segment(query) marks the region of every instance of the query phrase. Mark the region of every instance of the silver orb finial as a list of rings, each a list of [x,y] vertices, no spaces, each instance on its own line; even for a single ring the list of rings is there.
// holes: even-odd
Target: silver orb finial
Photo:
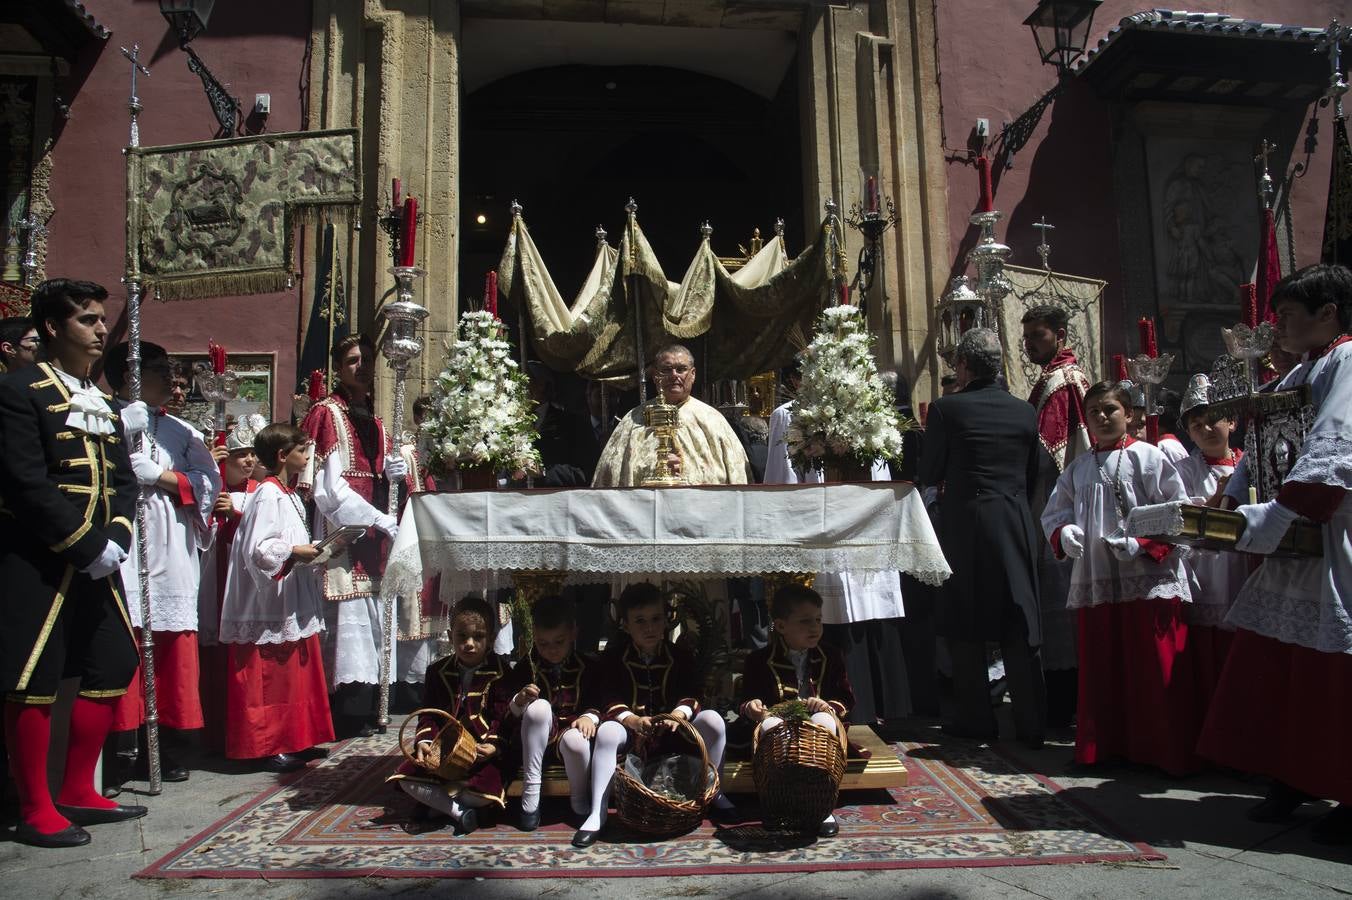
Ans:
[[[518,218],[523,214],[524,209],[517,199],[513,199],[509,207],[510,213],[513,218]]]
[[[608,232],[606,230],[603,225],[598,224],[595,230],[595,234],[598,245],[606,244]]]
[[[638,205],[635,199],[631,196],[626,203],[624,208],[627,214],[631,217],[635,216],[638,208]]]
[[[699,230],[704,240],[709,239],[713,232],[713,228],[707,219],[701,225]]]

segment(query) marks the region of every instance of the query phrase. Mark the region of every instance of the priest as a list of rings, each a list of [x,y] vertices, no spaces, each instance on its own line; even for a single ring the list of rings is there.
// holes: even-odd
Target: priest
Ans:
[[[1029,499],[1034,521],[1038,521],[1059,476],[1069,463],[1091,447],[1084,407],[1084,397],[1090,385],[1068,341],[1068,316],[1064,308],[1041,304],[1028,310],[1022,317],[1023,347],[1030,360],[1043,368],[1028,398],[1036,410],[1039,441],[1041,445],[1037,483]],[[1075,612],[1066,608],[1073,559],[1057,559],[1048,541],[1039,541],[1037,569],[1043,630],[1042,661],[1046,686],[1048,725],[1065,728],[1073,722],[1076,708],[1078,673]]]
[[[747,484],[750,479],[750,465],[744,449],[732,428],[720,412],[690,396],[697,376],[693,356],[686,346],[673,343],[656,352],[648,372],[665,403],[680,407],[674,443],[676,450],[668,459],[669,468],[683,483],[693,485],[724,484]],[[640,485],[656,461],[657,438],[645,424],[644,405],[632,410],[616,424],[598,462],[592,484],[596,487]]]

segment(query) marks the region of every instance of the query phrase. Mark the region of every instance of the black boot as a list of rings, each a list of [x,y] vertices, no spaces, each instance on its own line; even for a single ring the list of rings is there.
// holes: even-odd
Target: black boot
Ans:
[[[1279,781],[1273,781],[1264,800],[1247,811],[1246,816],[1251,821],[1266,823],[1285,821],[1299,806],[1316,799]]]

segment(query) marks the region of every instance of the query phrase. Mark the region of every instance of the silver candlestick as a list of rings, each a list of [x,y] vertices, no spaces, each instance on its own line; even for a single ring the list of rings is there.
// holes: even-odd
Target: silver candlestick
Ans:
[[[238,399],[239,387],[239,378],[235,371],[228,369],[223,373],[217,374],[209,361],[198,361],[193,367],[194,381],[199,392],[205,399],[213,403],[212,429],[218,437],[225,433],[227,425],[226,402]]]
[[[998,241],[995,236],[995,226],[1003,216],[999,211],[973,213],[969,221],[980,228],[980,238],[978,244],[969,252],[968,260],[974,267],[977,273],[975,289],[982,297],[989,311],[992,329],[1000,331],[1000,308],[1005,297],[1012,292],[1013,286],[1004,272],[1005,263],[1012,252],[1010,247]]]
[[[381,349],[395,375],[394,381],[392,445],[395,453],[401,453],[406,441],[403,425],[404,421],[406,381],[411,362],[423,351],[423,341],[417,332],[421,324],[431,313],[415,301],[414,279],[425,277],[426,271],[416,266],[394,266],[388,270],[397,280],[396,300],[384,304],[381,311],[388,325]],[[379,673],[380,680],[377,724],[383,734],[389,724],[389,703],[397,598],[391,594],[384,599],[384,621],[382,629],[382,652]],[[399,509],[399,492],[397,483],[389,482],[388,513],[397,517]]]

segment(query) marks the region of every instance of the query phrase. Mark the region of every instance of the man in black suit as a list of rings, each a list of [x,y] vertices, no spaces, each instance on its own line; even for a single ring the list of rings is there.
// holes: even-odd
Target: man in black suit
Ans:
[[[112,401],[89,381],[89,368],[101,357],[107,333],[103,304],[107,290],[90,282],[55,279],[41,283],[32,293],[32,318],[50,359],[0,378],[0,617],[0,686],[5,692],[5,736],[20,803],[21,820],[14,835],[17,841],[43,847],[79,846],[91,839],[82,827],[144,816],[144,806],[119,806],[103,798],[93,785],[95,767],[112,723],[115,699],[125,693],[139,663],[118,571],[129,550],[137,487],[123,435],[123,420]],[[51,710],[62,679],[79,677],[79,695],[73,706],[63,784],[54,806],[47,782]],[[134,409],[144,429],[145,407]]]
[[[1038,653],[1041,637],[1035,562],[1038,537],[1029,506],[1030,493],[1037,481],[1039,439],[1034,408],[999,387],[996,376],[1003,370],[999,336],[989,329],[973,329],[964,334],[953,354],[960,392],[937,399],[929,411],[919,477],[923,484],[941,487],[940,542],[954,575],[944,584],[937,612],[937,632],[947,639],[952,661],[957,718],[944,729],[955,735],[989,740],[998,737],[998,726],[990,705],[987,681],[986,642],[1001,644],[1018,739],[1031,746],[1041,746],[1045,727],[1045,692]]]
[[[573,412],[556,402],[555,373],[542,363],[530,360],[527,364],[531,399],[537,404],[537,421],[543,474],[537,480],[537,485],[553,487],[589,487],[600,452],[600,445],[586,417]]]

